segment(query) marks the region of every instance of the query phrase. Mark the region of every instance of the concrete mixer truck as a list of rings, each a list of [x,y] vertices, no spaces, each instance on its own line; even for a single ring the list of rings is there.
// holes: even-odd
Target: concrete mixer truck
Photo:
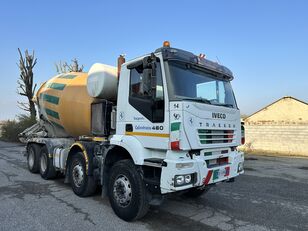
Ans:
[[[87,73],[78,73],[72,72],[55,76],[41,86],[34,99],[38,108],[39,122],[21,133],[20,138],[26,145],[27,166],[32,173],[39,173],[43,179],[53,179],[60,174],[65,176],[64,181],[70,184],[75,194],[82,197],[88,196],[94,193],[97,187],[102,187],[102,196],[108,196],[114,212],[123,220],[130,221],[143,217],[147,212],[150,205],[159,205],[166,196],[175,193],[181,193],[191,197],[197,197],[205,193],[214,185],[221,182],[233,182],[235,177],[243,173],[244,154],[236,150],[243,140],[241,128],[240,114],[230,82],[233,78],[232,72],[227,68],[200,55],[195,55],[186,51],[170,47],[169,43],[165,41],[164,46],[151,53],[126,62],[122,55],[118,60],[118,68],[102,64],[94,64]]]

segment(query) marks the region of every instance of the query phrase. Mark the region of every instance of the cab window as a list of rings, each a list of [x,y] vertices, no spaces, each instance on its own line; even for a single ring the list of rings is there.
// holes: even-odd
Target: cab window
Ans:
[[[160,63],[158,60],[156,63],[156,73],[155,84],[152,83],[153,79],[151,75],[147,74],[150,72],[144,70],[142,64],[130,70],[130,88],[129,103],[138,111],[149,120],[152,122],[164,122],[164,93],[162,79],[161,68]]]

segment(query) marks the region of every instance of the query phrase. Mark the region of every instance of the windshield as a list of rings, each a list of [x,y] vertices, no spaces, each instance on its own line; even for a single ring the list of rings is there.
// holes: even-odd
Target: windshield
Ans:
[[[224,81],[218,78],[213,74],[207,72],[203,69],[189,64],[175,61],[168,61],[166,67],[168,79],[168,86],[169,96],[170,100],[188,100],[197,101],[214,105],[224,106],[228,107],[237,108],[234,96],[231,85],[229,81]]]

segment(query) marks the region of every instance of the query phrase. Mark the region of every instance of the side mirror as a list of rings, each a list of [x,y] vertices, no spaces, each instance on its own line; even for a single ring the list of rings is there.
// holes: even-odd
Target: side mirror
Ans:
[[[149,94],[147,95],[151,95],[154,100],[156,97],[156,70],[150,69],[144,69],[143,72],[143,76],[142,80],[143,90],[145,92]]]
[[[157,82],[156,77],[156,57],[153,52],[151,55],[151,56],[144,57],[142,61],[143,63],[143,76],[144,80],[143,81],[145,88],[149,89],[149,90],[154,100],[156,97],[156,86]]]
[[[156,97],[156,88],[157,84],[156,69],[156,62],[153,61],[152,63],[151,74],[151,86],[153,98],[154,100]]]
[[[143,70],[142,79],[142,90],[144,95],[152,96],[153,94],[152,89],[151,85],[152,87],[151,80],[152,76],[151,73],[152,75],[152,70],[150,69],[145,69]]]
[[[144,57],[142,61],[143,67],[143,69],[147,69],[151,68],[151,63],[152,61],[151,56],[148,56]]]

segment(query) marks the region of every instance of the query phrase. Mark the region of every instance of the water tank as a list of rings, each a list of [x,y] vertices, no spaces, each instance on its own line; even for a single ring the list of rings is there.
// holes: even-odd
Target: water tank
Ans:
[[[115,67],[104,64],[97,63],[93,65],[92,66],[88,73],[87,83],[87,87],[88,93],[91,97],[109,100],[114,102],[117,98],[117,70]]]

